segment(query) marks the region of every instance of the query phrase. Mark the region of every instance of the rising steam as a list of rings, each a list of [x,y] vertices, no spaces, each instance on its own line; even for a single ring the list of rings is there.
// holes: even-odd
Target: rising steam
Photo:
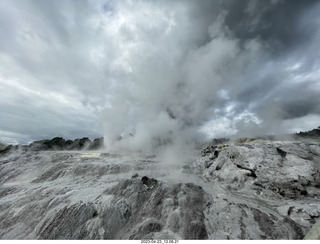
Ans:
[[[287,57],[285,53],[278,56],[272,52],[277,49],[276,43],[285,42],[286,37],[278,33],[279,39],[270,41],[263,32],[272,31],[266,27],[259,27],[258,23],[273,23],[266,13],[272,10],[276,16],[279,8],[285,9],[289,2],[272,1],[263,3],[263,7],[250,1],[246,2],[246,7],[240,11],[236,1],[205,1],[197,6],[191,1],[172,1],[168,2],[154,1],[139,1],[132,3],[125,1],[118,1],[112,7],[112,13],[103,18],[104,24],[103,31],[114,40],[109,48],[114,60],[108,71],[110,96],[108,108],[104,110],[103,116],[105,144],[109,150],[123,148],[153,152],[163,151],[168,146],[185,151],[187,146],[192,147],[200,138],[204,138],[203,132],[212,137],[239,135],[255,135],[285,131],[289,120],[303,115],[302,109],[297,116],[297,111],[290,109],[286,101],[297,86],[290,83],[294,75],[291,60],[298,53],[294,53]],[[247,30],[240,30],[234,21],[240,21]],[[206,12],[206,6],[213,11]],[[309,91],[301,89],[303,93]]]
[[[147,2],[139,2],[142,12],[133,18],[128,12],[118,12],[118,19],[126,18],[131,20],[117,27],[116,31],[119,36],[119,48],[126,47],[124,55],[119,58],[124,66],[116,71],[119,80],[114,80],[113,91],[114,95],[110,101],[110,107],[104,111],[103,117],[105,133],[105,143],[108,148],[125,148],[153,152],[168,145],[183,149],[182,145],[191,145],[202,137],[200,129],[204,124],[217,114],[214,108],[227,103],[228,99],[221,97],[221,91],[227,87],[231,88],[234,82],[230,77],[240,76],[242,72],[260,50],[259,42],[249,41],[240,47],[239,41],[227,35],[223,28],[222,23],[224,12],[217,14],[215,23],[208,27],[207,33],[209,38],[205,44],[199,46],[199,41],[189,33],[189,28],[195,27],[183,17],[184,11],[176,12],[171,16],[166,13],[166,8],[160,5],[157,14],[157,18],[153,18],[151,23],[143,17]]]
[[[107,148],[128,148],[152,151],[167,144],[174,145],[181,143],[181,148],[205,137],[254,136],[260,134],[295,132],[315,128],[320,118],[319,54],[320,30],[318,20],[320,1],[282,0],[198,0],[136,0],[48,1],[27,1],[9,0],[0,7],[0,32],[5,38],[0,39],[1,56],[0,61],[0,105],[0,137],[7,142],[24,143],[57,136],[73,139],[87,136],[91,138],[100,137],[103,132]]]

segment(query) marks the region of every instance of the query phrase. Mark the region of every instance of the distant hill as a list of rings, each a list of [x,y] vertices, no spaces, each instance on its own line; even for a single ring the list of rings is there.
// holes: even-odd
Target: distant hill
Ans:
[[[60,137],[56,137],[54,138],[49,140],[49,139],[37,141],[35,141],[28,145],[7,145],[4,143],[0,143],[0,155],[5,154],[13,150],[20,150],[18,149],[25,150],[40,151],[53,150],[95,150],[102,149],[104,146],[104,142],[103,137],[97,138],[92,141],[89,138],[85,137],[80,139],[70,140],[65,140],[64,138]]]
[[[300,138],[298,137],[303,138],[320,138],[320,126],[317,128],[309,131],[296,133],[295,132],[294,136]]]
[[[32,143],[28,146],[31,150],[37,150],[35,151],[44,150],[80,150],[85,149],[90,150],[94,150],[102,148],[104,144],[103,141],[103,137],[97,138],[92,141],[87,137],[81,138],[82,139],[68,140],[63,139],[65,138],[60,137],[56,137],[50,140],[44,140],[36,141]]]

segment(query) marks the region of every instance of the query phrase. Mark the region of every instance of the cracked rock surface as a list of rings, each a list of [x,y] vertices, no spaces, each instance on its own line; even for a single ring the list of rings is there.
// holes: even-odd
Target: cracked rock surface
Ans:
[[[193,168],[204,180],[209,187],[216,188],[214,192],[220,192],[206,209],[206,214],[209,238],[217,239],[302,239],[319,217],[320,209],[320,180],[319,176],[320,168],[320,159],[319,144],[315,143],[289,142],[270,142],[266,141],[228,145],[220,149],[210,150],[194,163]],[[215,157],[216,151],[219,151],[218,157]]]
[[[243,143],[234,143],[207,147],[196,157],[183,164],[164,164],[156,157],[139,154],[115,154],[95,151],[31,151],[13,152],[0,156],[0,239],[7,239],[303,239],[319,218],[320,208],[320,144],[295,141],[254,141]]]

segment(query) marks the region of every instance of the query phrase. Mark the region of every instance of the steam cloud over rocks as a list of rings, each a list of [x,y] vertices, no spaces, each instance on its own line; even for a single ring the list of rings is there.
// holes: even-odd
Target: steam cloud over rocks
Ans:
[[[304,40],[290,40],[302,34],[302,26],[293,26],[290,33],[277,32],[277,28],[284,29],[289,25],[281,22],[306,18],[305,12],[298,8],[302,7],[306,11],[312,5],[273,1],[267,2],[247,1],[240,5],[235,2],[222,3],[218,1],[204,2],[196,7],[194,2],[178,2],[172,3],[157,2],[152,7],[150,3],[141,2],[128,6],[143,10],[138,12],[127,12],[128,5],[123,3],[116,5],[119,9],[117,22],[123,18],[130,20],[116,29],[127,38],[120,39],[119,45],[131,46],[123,58],[125,66],[122,71],[123,81],[115,84],[116,95],[111,100],[111,108],[104,110],[105,134],[109,144],[113,144],[120,133],[133,133],[119,143],[131,147],[145,148],[152,147],[155,143],[184,141],[189,137],[193,140],[199,136],[200,128],[208,122],[212,128],[223,124],[222,133],[230,135],[240,129],[239,133],[246,134],[250,131],[257,135],[258,131],[281,132],[286,122],[309,115],[304,106],[292,108],[293,103],[305,103],[304,97],[314,94],[315,100],[319,101],[319,89],[315,92],[311,92],[315,80],[310,83],[310,88],[299,90],[301,101],[286,100],[301,84],[293,84],[294,75],[302,64],[293,64],[288,59],[300,60],[297,55],[289,50],[305,46]],[[146,16],[150,16],[150,7],[157,8],[156,17],[150,22],[146,20]],[[296,13],[292,18],[289,13],[284,15],[279,9]],[[319,105],[311,106],[315,109],[310,113],[319,113]],[[269,17],[270,15],[281,20],[279,24]],[[314,38],[311,33],[307,33],[310,37]],[[205,8],[215,10],[209,12]],[[288,15],[289,19],[281,19]]]
[[[320,157],[319,128],[320,114],[320,59],[319,54],[320,32],[320,1],[312,0],[134,0],[82,0],[58,1],[36,0],[3,0],[0,10],[0,181],[0,239],[303,239],[319,239]]]
[[[0,32],[3,37],[0,41],[0,86],[2,93],[0,105],[0,136],[6,143],[25,143],[59,136],[72,139],[86,137],[95,138],[104,135],[106,145],[110,148],[123,148],[154,150],[155,145],[188,144],[204,137],[250,136],[268,133],[280,133],[304,131],[318,126],[320,110],[319,64],[318,45],[320,37],[317,17],[320,7],[319,1],[279,0],[262,1],[248,0],[239,2],[234,0],[217,1],[144,1],[108,0],[55,2],[57,1],[7,1],[0,7]]]

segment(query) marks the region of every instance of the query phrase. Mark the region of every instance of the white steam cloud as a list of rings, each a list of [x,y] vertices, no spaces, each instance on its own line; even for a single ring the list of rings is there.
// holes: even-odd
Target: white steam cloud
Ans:
[[[73,139],[83,137],[95,138],[104,135],[108,149],[124,148],[165,154],[165,145],[185,151],[201,137],[253,136],[260,134],[293,132],[299,130],[308,130],[318,126],[320,118],[319,54],[320,30],[317,16],[320,10],[320,1],[283,0],[279,1],[227,0],[203,0],[199,1],[183,0],[93,0],[87,1],[5,0],[0,7],[0,70],[0,137],[7,142],[24,143],[57,136]],[[120,134],[124,138],[118,141]]]
[[[205,44],[198,46],[198,40],[195,36],[197,25],[193,24],[188,16],[188,5],[175,4],[180,6],[171,6],[176,12],[172,12],[164,5],[142,1],[133,4],[118,4],[116,14],[103,20],[109,23],[104,30],[111,36],[116,35],[116,42],[112,48],[120,50],[120,56],[116,58],[121,66],[114,66],[113,96],[110,100],[110,107],[104,111],[103,117],[105,133],[105,143],[108,148],[126,148],[151,152],[158,150],[168,144],[177,148],[187,150],[187,145],[191,145],[201,137],[201,128],[204,124],[215,116],[215,104],[225,103],[228,91],[237,81],[233,77],[241,76],[242,72],[250,66],[256,55],[262,52],[259,43],[253,40],[247,42],[241,46],[238,40],[229,36],[222,25],[225,14],[223,11],[217,14],[215,23],[206,30],[209,38]],[[119,141],[119,135],[124,136]]]

